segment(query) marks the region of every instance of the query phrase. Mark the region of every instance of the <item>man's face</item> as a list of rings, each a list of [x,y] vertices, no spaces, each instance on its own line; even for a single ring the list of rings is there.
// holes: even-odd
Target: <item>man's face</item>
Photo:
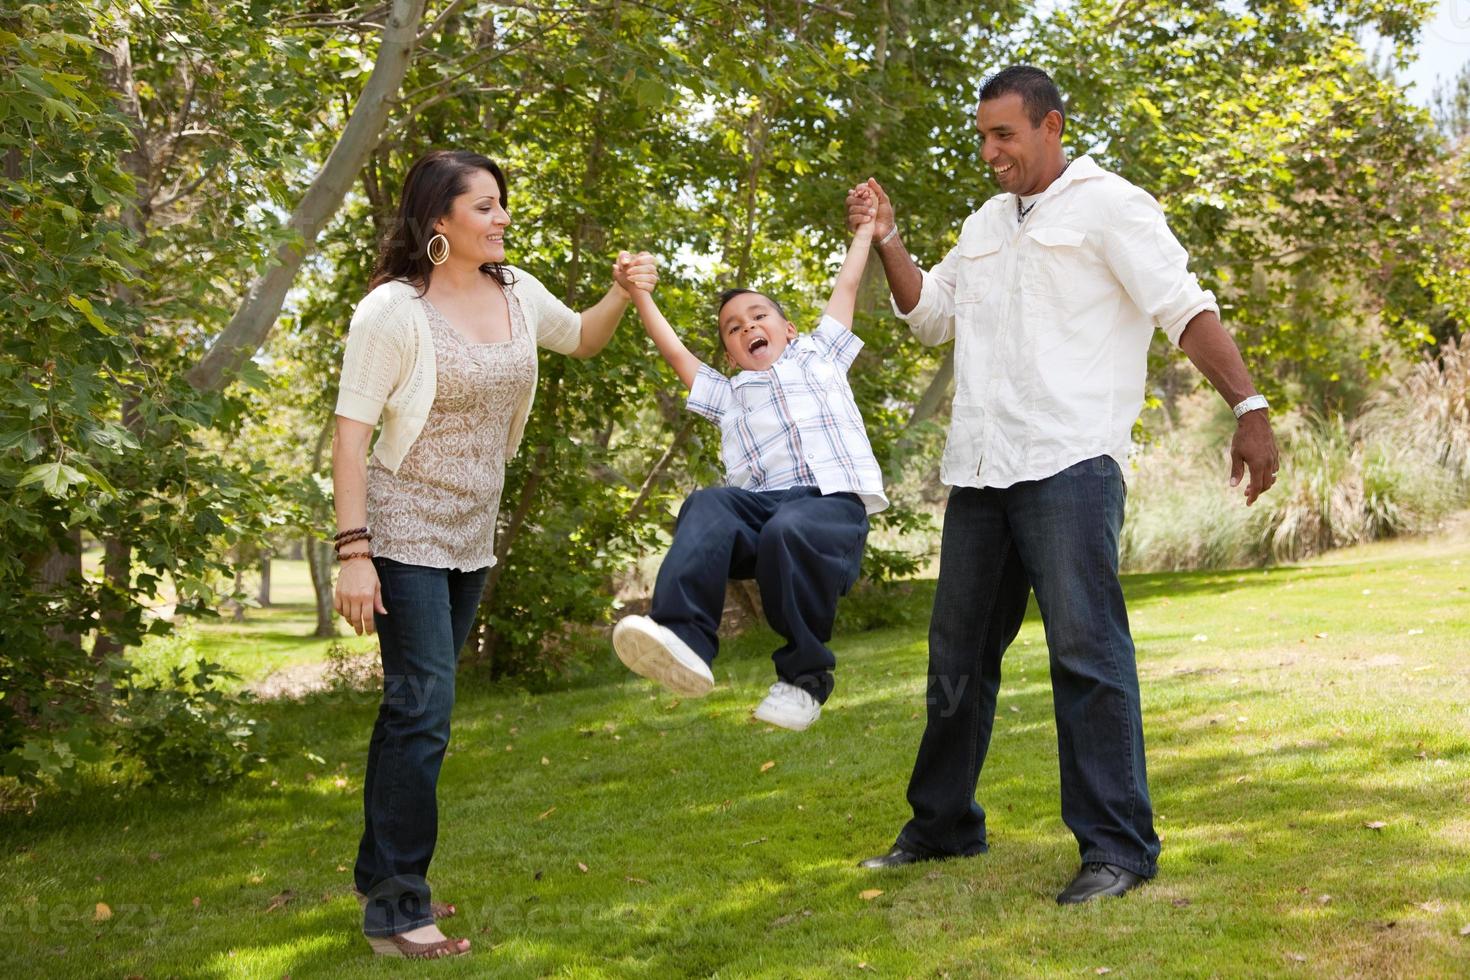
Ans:
[[[1060,149],[1061,117],[1056,111],[1049,112],[1039,125],[1033,125],[1026,113],[1021,95],[1010,93],[981,102],[978,107],[976,124],[981,138],[981,155],[1003,191],[1024,195],[1038,193],[1056,177],[1056,159]]]
[[[759,293],[742,293],[731,298],[719,311],[718,322],[728,359],[740,370],[761,370],[769,368],[781,355],[796,335],[796,327],[781,315],[772,301]]]

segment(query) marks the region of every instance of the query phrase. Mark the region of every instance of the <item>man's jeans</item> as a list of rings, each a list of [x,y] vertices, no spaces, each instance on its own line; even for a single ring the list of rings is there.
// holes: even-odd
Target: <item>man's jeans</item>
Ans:
[[[672,544],[658,572],[650,612],[651,618],[672,631],[707,662],[712,662],[718,650],[718,632],[728,579],[756,579],[768,623],[787,642],[772,654],[778,676],[824,703],[832,691],[835,659],[829,648],[838,599],[857,581],[869,523],[861,498],[848,492],[823,495],[817,487],[798,486],[779,491],[757,492],[727,486],[696,490],[681,507]]]
[[[437,839],[436,783],[449,737],[458,653],[468,637],[487,578],[488,568],[465,572],[406,564],[374,557],[387,615],[375,614],[384,674],[384,693],[370,742],[364,788],[364,828],[354,873],[356,888],[368,898],[364,914],[364,933],[369,936],[392,936],[433,922],[426,877]]]
[[[1105,456],[1083,461],[1053,476],[1000,489],[955,488],[944,517],[940,572],[930,628],[927,722],[907,792],[914,816],[899,834],[900,845],[931,856],[976,854],[987,850],[985,813],[974,797],[993,729],[1003,653],[1019,631],[1031,589],[1035,589],[1048,643],[1060,760],[1062,818],[1078,840],[1082,862],[1103,861],[1152,878],[1160,845],[1153,828],[1146,773],[1140,700],[1133,647],[1118,575],[1119,536],[1123,522],[1126,491],[1117,463]]]

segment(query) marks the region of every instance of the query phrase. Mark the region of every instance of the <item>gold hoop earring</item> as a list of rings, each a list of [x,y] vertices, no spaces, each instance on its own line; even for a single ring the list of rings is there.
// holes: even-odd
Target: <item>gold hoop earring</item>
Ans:
[[[449,256],[450,246],[447,237],[440,233],[433,236],[427,244],[426,251],[427,256],[433,265],[438,266],[443,264]]]

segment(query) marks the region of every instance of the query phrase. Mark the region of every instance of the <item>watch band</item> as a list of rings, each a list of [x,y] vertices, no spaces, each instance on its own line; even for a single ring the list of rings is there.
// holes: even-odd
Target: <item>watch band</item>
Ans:
[[[1269,409],[1269,403],[1263,395],[1256,394],[1247,397],[1231,408],[1237,420],[1247,413],[1258,409]]]

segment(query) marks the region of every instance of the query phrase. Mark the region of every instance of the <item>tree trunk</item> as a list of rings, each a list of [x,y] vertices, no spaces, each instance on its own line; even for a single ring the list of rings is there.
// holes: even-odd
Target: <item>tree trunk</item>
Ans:
[[[311,575],[315,600],[316,624],[313,636],[319,638],[333,638],[337,636],[332,588],[332,571],[333,551],[330,545],[309,536],[303,543]]]
[[[147,127],[142,115],[131,58],[129,27],[125,22],[116,41],[103,54],[112,86],[118,94],[119,106],[133,135],[133,145],[119,155],[123,168],[134,180],[136,192],[121,208],[120,219],[141,245],[146,242],[148,233],[148,209],[152,196],[154,162],[148,154]],[[120,529],[104,542],[104,574],[108,585],[122,595],[132,595],[131,571],[132,543],[125,529]],[[92,658],[99,663],[107,656],[122,652],[124,644],[117,635],[115,614],[104,609],[94,643]],[[122,394],[121,422],[141,444],[145,444],[146,424],[139,409],[139,394],[131,388],[125,388]],[[138,297],[129,286],[115,282],[110,288],[112,301],[119,306],[136,308]]]
[[[243,588],[242,558],[238,545],[234,553],[233,570],[233,579],[232,596],[229,603],[232,608],[231,620],[235,622],[243,622],[246,617],[244,604],[238,597]]]
[[[79,530],[73,530],[67,535],[73,546],[70,550],[55,547],[42,562],[37,571],[37,580],[42,587],[42,591],[48,592],[65,585],[73,578],[79,581],[83,574],[81,551],[81,535]],[[71,628],[60,626],[51,628],[48,633],[52,640],[80,650],[82,639],[81,630],[75,624]]]
[[[198,390],[217,391],[229,384],[243,364],[259,349],[274,325],[286,295],[302,263],[315,246],[318,234],[339,208],[346,193],[378,143],[408,67],[427,0],[392,0],[375,66],[337,143],[286,224],[297,240],[283,244],[276,253],[277,264],[252,282],[239,309],[203,358],[186,374],[190,383]]]
[[[333,638],[337,635],[333,599],[332,567],[334,554],[332,546],[309,533],[302,545],[309,565],[315,601],[316,615],[316,627],[313,635],[318,638]],[[334,419],[330,417],[320,430],[313,451],[311,473],[320,473],[326,445],[334,429]],[[323,522],[331,522],[331,509],[327,508],[315,515]]]
[[[270,594],[271,590],[271,572],[272,556],[269,551],[265,551],[260,558],[260,581],[257,596],[257,600],[262,609],[271,606]]]
[[[480,603],[474,637],[475,660],[491,679],[496,679],[496,657],[499,635],[489,623],[489,612],[493,606],[498,584],[513,546],[531,509],[536,491],[544,480],[547,452],[544,446],[538,450],[527,477],[520,489],[515,508],[502,530],[498,531],[495,549],[496,560],[489,572]],[[573,228],[563,301],[574,310],[579,306],[578,286],[580,278],[583,246],[591,239],[601,246],[602,230],[592,216],[582,212]],[[596,185],[605,151],[599,118],[589,150],[581,184],[585,193]],[[558,365],[547,372],[545,394],[541,395],[537,411],[554,416],[558,407],[563,368]],[[597,106],[601,106],[607,97],[605,88],[598,93]]]

